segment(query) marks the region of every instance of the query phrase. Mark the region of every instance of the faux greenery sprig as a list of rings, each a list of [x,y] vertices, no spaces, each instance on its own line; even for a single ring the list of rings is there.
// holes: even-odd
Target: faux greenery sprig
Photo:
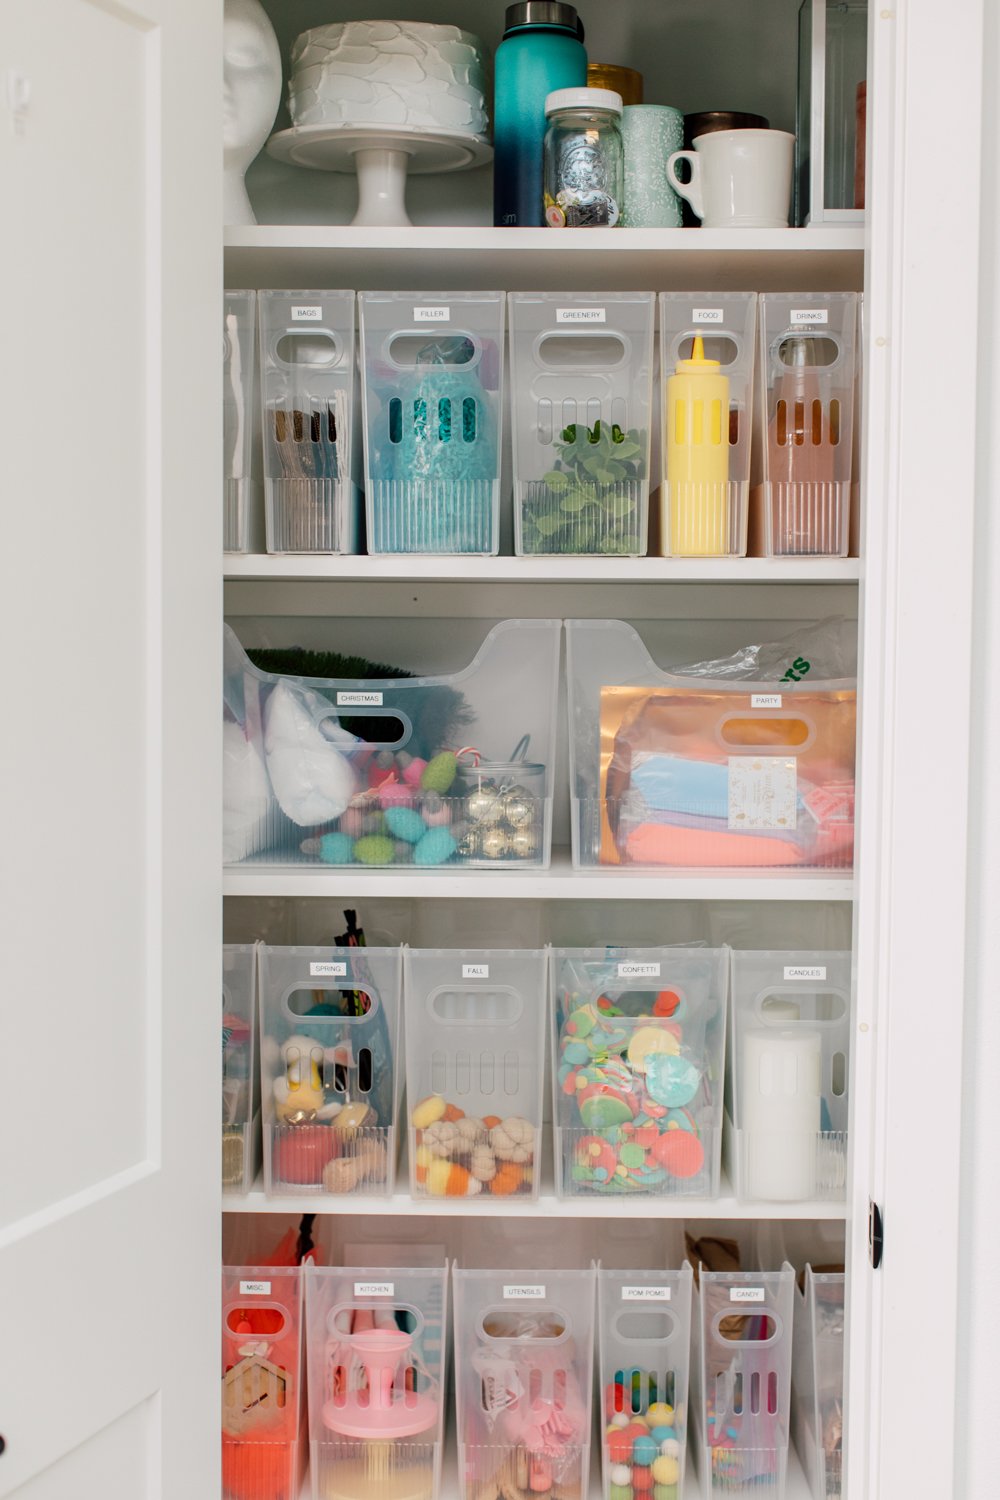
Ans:
[[[583,424],[570,424],[560,433],[556,465],[529,489],[522,515],[524,549],[528,552],[626,553],[642,551],[638,513],[645,470],[646,434],[638,429],[623,430],[618,424],[607,425],[598,420],[592,429]]]

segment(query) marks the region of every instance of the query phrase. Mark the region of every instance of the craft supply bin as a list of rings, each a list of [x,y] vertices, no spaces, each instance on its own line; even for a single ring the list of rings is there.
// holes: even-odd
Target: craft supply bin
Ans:
[[[250,527],[256,362],[257,293],[253,290],[227,290],[224,295],[223,379],[224,511],[223,543],[226,553],[247,553],[250,549]]]
[[[414,866],[423,873],[451,863],[479,867],[547,868],[550,855],[554,744],[561,622],[557,620],[502,621],[489,632],[470,664],[459,672],[431,677],[327,680],[282,676],[255,668],[229,628],[225,634],[224,737],[224,851],[227,862]],[[465,746],[468,751],[457,764],[454,751]]]
[[[645,556],[647,546],[655,295],[643,292],[561,293],[514,292],[508,296],[512,398],[515,542],[516,554],[596,554]]]
[[[222,1382],[221,1403],[223,1500],[299,1500],[305,1460],[303,1380],[302,1274],[299,1268],[264,1266],[226,1266],[222,1273]]]
[[[779,1272],[700,1272],[692,1310],[694,1327],[692,1409],[696,1459],[700,1473],[702,1495],[751,1496],[767,1495],[782,1500],[785,1489],[789,1432],[794,1270],[786,1263]]]
[[[595,1270],[498,1271],[454,1269],[455,1372],[459,1466],[463,1500],[525,1500],[551,1492],[562,1500],[586,1500],[591,1438]]]
[[[556,949],[550,954],[553,1028],[552,1052],[556,1181],[559,1197],[584,1198],[595,1193],[613,1197],[641,1195],[711,1197],[718,1195],[722,1131],[723,1068],[728,986],[728,950],[701,948]]]
[[[756,540],[764,556],[848,555],[853,466],[856,360],[859,295],[853,292],[819,293],[762,293],[760,299],[760,366],[759,371],[762,484],[754,494]]]
[[[752,292],[665,292],[659,297],[664,472],[660,495],[660,553],[665,556],[745,556],[747,547],[754,365],[756,349],[757,294]]]
[[[797,658],[780,681],[751,682],[716,676],[680,676],[660,669],[634,627],[615,620],[567,620],[566,625],[572,827],[574,866],[617,865],[722,868],[850,869],[853,861],[856,688],[854,679],[815,682],[808,677],[809,663]]]
[[[792,1394],[792,1430],[796,1449],[815,1500],[835,1500],[842,1495],[842,1442],[844,1395],[845,1276],[843,1272],[819,1273],[806,1264],[803,1291],[795,1290]]]
[[[846,1191],[851,1020],[851,954],[847,952],[797,952],[735,951],[732,956],[732,1015],[727,1130],[730,1151],[729,1174],[741,1199],[780,1201],[843,1199]]]
[[[402,1079],[400,1060],[401,950],[390,948],[282,948],[260,947],[261,1085],[266,1193],[270,1194],[350,1194],[387,1195],[393,1188],[397,1146],[396,1128]]]
[[[371,553],[495,554],[498,550],[503,381],[504,292],[395,292],[367,291],[359,295],[363,380],[368,548]]]
[[[547,978],[547,957],[543,950],[404,950],[407,1097],[411,1194],[415,1198],[463,1197],[485,1202],[494,1197],[538,1197],[540,1171]]]
[[[354,481],[355,295],[353,291],[263,290],[259,294],[261,397],[265,483],[266,544],[269,553],[355,553],[358,549],[359,495]]]
[[[410,1500],[435,1500],[439,1493],[445,1398],[445,1354],[447,1331],[447,1268],[308,1267],[303,1274],[308,1345],[309,1428],[312,1500],[382,1500],[391,1496]]]
[[[255,1114],[256,1078],[255,1068],[256,992],[256,949],[254,945],[227,945],[222,950],[222,1187],[233,1192],[247,1192],[252,1184],[255,1167],[255,1138],[260,1126]]]
[[[598,1270],[599,1388],[599,1416],[602,1426],[604,1500],[645,1500],[662,1486],[661,1500],[683,1496],[687,1438],[691,1337],[692,1269],[687,1263],[679,1270]]]

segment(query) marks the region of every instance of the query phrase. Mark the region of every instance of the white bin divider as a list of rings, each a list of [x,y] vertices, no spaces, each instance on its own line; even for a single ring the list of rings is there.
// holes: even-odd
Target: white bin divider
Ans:
[[[232,1192],[247,1192],[252,1184],[256,1165],[256,1139],[259,1133],[259,1089],[256,1067],[257,999],[257,945],[224,944],[223,948],[222,1009],[222,1186]]]
[[[841,1272],[817,1272],[807,1263],[802,1292],[796,1286],[794,1331],[792,1432],[798,1456],[809,1481],[814,1500],[838,1500],[842,1493],[842,1455],[844,1388],[845,1273]]]

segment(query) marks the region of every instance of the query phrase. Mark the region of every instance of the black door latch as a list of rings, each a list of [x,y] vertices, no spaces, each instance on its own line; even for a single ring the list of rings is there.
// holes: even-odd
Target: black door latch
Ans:
[[[879,1207],[874,1201],[869,1200],[869,1215],[868,1238],[870,1260],[873,1269],[878,1269],[882,1261],[884,1244],[882,1213]]]

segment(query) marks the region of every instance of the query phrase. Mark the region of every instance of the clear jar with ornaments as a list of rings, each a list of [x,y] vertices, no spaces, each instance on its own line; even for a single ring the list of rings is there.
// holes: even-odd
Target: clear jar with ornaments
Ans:
[[[546,225],[555,228],[615,227],[619,221],[623,194],[624,166],[621,130],[622,100],[620,94],[604,89],[575,88],[554,91],[546,97],[545,111],[548,123],[544,145],[544,204]]]

